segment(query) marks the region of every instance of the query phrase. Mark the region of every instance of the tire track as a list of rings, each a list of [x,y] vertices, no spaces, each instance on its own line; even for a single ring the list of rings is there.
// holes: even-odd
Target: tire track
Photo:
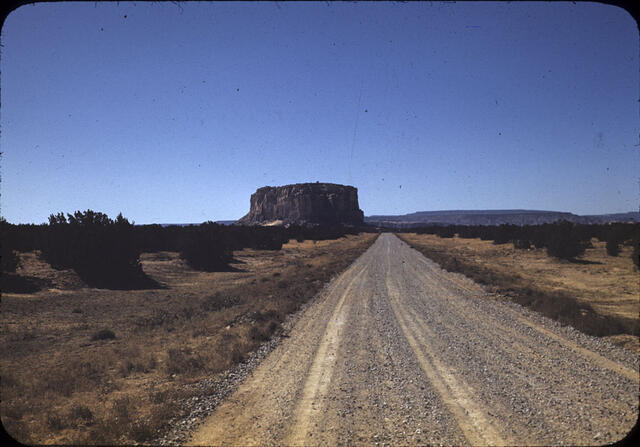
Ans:
[[[496,423],[489,420],[488,416],[474,398],[474,392],[470,386],[455,377],[454,372],[438,359],[435,353],[429,346],[427,339],[420,332],[424,332],[427,337],[434,339],[435,335],[424,323],[418,326],[415,317],[408,314],[400,302],[400,293],[391,275],[390,256],[390,245],[387,245],[387,272],[386,283],[388,296],[395,316],[405,336],[413,350],[423,370],[444,401],[455,416],[458,425],[471,445],[512,445],[514,441],[505,439],[495,427]]]
[[[325,396],[333,374],[334,368],[344,326],[347,320],[350,305],[346,301],[355,283],[359,281],[368,266],[364,266],[349,283],[341,297],[331,317],[317,351],[312,365],[306,379],[301,397],[295,413],[297,415],[291,432],[284,443],[291,446],[304,445],[314,420],[318,420],[323,408],[322,401]]]
[[[291,332],[290,337],[271,353],[247,381],[240,386],[193,434],[188,445],[233,445],[237,446],[270,445],[274,443],[273,439],[281,439],[286,435],[287,429],[294,417],[294,407],[290,404],[296,401],[298,390],[302,389],[304,379],[312,366],[313,357],[328,323],[326,315],[335,309],[337,304],[344,295],[344,290],[356,276],[364,270],[361,257],[330,284],[301,318]]]
[[[515,310],[505,307],[505,309],[515,321],[539,332],[550,339],[544,342],[548,345],[553,340],[565,348],[604,368],[635,382],[639,382],[639,373],[619,363],[602,356],[594,352],[581,347],[577,344],[537,324],[518,314]],[[510,339],[512,344],[519,346],[519,350],[523,352],[530,349],[525,345],[530,341],[521,330],[500,321],[495,315],[470,313],[466,309],[461,297],[456,297],[448,291],[441,295],[447,302],[450,307],[454,308],[461,315],[466,314],[465,318],[473,319],[475,325],[483,327],[485,333],[500,332],[497,335]],[[439,275],[430,271],[421,271],[412,264],[408,264],[416,278],[422,281],[426,288],[434,287],[437,283],[433,280],[433,275],[445,280],[445,275]],[[545,368],[552,368],[556,365],[548,364]],[[504,355],[509,355],[510,351],[504,351]],[[462,287],[457,283],[455,287]]]

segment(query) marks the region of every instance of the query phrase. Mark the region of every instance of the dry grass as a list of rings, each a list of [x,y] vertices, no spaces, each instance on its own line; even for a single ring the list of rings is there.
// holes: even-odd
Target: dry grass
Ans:
[[[407,234],[398,234],[401,238],[448,270],[461,272],[492,290],[508,296],[515,301],[531,307],[540,312],[592,335],[605,336],[612,342],[640,352],[638,340],[638,327],[640,307],[640,287],[637,270],[630,259],[631,247],[623,247],[619,256],[611,257],[606,254],[605,243],[593,239],[591,247],[575,262],[560,260],[548,257],[544,249],[518,250],[511,244],[494,245],[491,241],[483,241],[478,239],[440,238],[434,235]]]
[[[376,239],[373,233],[330,241],[289,242],[279,251],[242,250],[236,253],[235,272],[206,273],[192,270],[180,260],[177,253],[145,253],[141,259],[145,273],[165,285],[165,289],[121,291],[88,288],[70,271],[56,272],[31,253],[22,254],[23,266],[21,273],[45,279],[51,288],[30,294],[4,294],[2,298],[2,329],[1,410],[2,422],[10,434],[25,444],[130,444],[148,441],[163,433],[170,418],[180,415],[177,402],[195,392],[185,385],[228,369],[278,331],[284,318],[317,293],[331,277],[343,270]]]

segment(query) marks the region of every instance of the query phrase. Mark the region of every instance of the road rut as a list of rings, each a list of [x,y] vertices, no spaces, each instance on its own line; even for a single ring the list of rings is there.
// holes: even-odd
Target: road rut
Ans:
[[[638,415],[638,357],[631,353],[558,324],[515,304],[489,299],[480,287],[463,276],[446,272],[391,234],[382,234],[371,248],[330,284],[298,321],[286,340],[274,350],[242,385],[198,428],[191,438],[190,445],[278,445],[393,444],[412,445],[434,444],[457,445],[583,445],[606,444],[622,438],[630,431]]]

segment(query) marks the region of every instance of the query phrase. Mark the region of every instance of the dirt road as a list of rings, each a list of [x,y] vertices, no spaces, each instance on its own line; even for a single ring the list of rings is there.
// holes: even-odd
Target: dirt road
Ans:
[[[190,441],[196,445],[280,445],[393,444],[550,445],[583,445],[606,444],[626,436],[638,416],[638,358],[634,354],[559,325],[521,307],[486,296],[480,287],[462,276],[446,272],[392,235],[384,233],[365,254],[338,277],[300,318],[288,337],[254,372],[252,376],[201,425]]]

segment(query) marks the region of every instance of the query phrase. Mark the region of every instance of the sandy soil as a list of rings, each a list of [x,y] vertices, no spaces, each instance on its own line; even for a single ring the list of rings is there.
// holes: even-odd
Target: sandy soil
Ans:
[[[285,341],[272,352],[253,373],[193,434],[191,445],[321,445],[366,444],[419,445],[430,444],[463,445],[602,445],[623,438],[635,423],[638,412],[638,357],[633,353],[558,324],[515,304],[488,299],[482,288],[463,276],[446,272],[391,234],[383,234],[372,247],[331,284],[300,318]]]

